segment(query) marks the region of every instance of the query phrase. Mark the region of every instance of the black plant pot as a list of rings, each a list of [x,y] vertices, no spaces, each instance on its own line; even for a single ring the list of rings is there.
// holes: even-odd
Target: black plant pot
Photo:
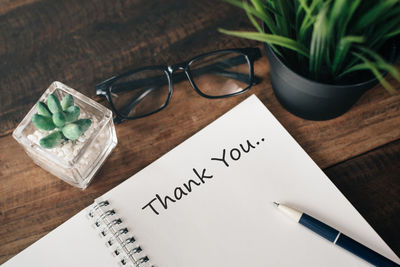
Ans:
[[[301,76],[287,67],[267,44],[264,44],[270,67],[270,75],[273,89],[276,96],[279,101],[287,110],[296,115],[305,119],[314,120],[327,120],[338,116],[346,112],[361,96],[365,92],[379,82],[374,78],[364,82],[348,85],[332,85],[315,82]]]

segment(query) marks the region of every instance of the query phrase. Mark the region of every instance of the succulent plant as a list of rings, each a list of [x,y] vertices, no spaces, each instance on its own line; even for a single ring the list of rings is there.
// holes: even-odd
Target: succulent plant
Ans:
[[[47,99],[47,105],[43,102],[37,102],[37,114],[34,114],[32,118],[32,122],[38,129],[46,131],[52,131],[50,134],[40,140],[40,145],[45,148],[52,148],[60,144],[64,140],[76,140],[91,126],[91,119],[78,119],[80,113],[80,109],[78,106],[74,106],[74,99],[69,93],[63,98],[61,102],[59,100],[54,94],[50,94]]]

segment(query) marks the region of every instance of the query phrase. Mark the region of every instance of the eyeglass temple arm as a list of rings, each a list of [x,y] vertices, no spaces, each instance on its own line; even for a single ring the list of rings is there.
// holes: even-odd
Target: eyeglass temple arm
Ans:
[[[250,60],[254,61],[262,57],[262,56],[261,52],[259,48],[250,47],[248,48],[243,48],[242,51],[246,54],[247,54]]]

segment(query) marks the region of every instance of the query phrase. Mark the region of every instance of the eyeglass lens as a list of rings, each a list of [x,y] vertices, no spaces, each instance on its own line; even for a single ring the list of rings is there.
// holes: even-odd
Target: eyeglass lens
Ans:
[[[126,117],[143,116],[159,110],[166,104],[169,93],[169,81],[167,75],[163,69],[153,69],[151,70],[143,70],[121,78],[116,81],[111,87],[110,93],[111,95],[111,100],[118,113]]]
[[[247,88],[250,84],[251,79],[250,68],[250,63],[244,55],[236,52],[223,52],[212,55],[201,57],[191,62],[189,66],[192,76],[193,82],[202,93],[210,97],[226,96],[240,92]]]

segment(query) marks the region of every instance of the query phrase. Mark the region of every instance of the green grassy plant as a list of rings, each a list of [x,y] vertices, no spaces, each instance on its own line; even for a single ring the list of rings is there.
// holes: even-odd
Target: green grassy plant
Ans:
[[[359,78],[369,71],[374,75],[389,92],[394,93],[395,89],[384,79],[382,73],[386,72],[392,75],[396,80],[400,81],[399,71],[392,65],[386,62],[384,58],[387,47],[400,33],[400,5],[398,0],[252,0],[248,1],[232,0],[224,0],[243,9],[257,32],[237,31],[219,29],[219,31],[226,34],[268,43],[275,52],[294,70],[311,79],[319,82],[337,84],[364,82]],[[261,20],[267,28],[265,33],[257,22],[257,18]]]

